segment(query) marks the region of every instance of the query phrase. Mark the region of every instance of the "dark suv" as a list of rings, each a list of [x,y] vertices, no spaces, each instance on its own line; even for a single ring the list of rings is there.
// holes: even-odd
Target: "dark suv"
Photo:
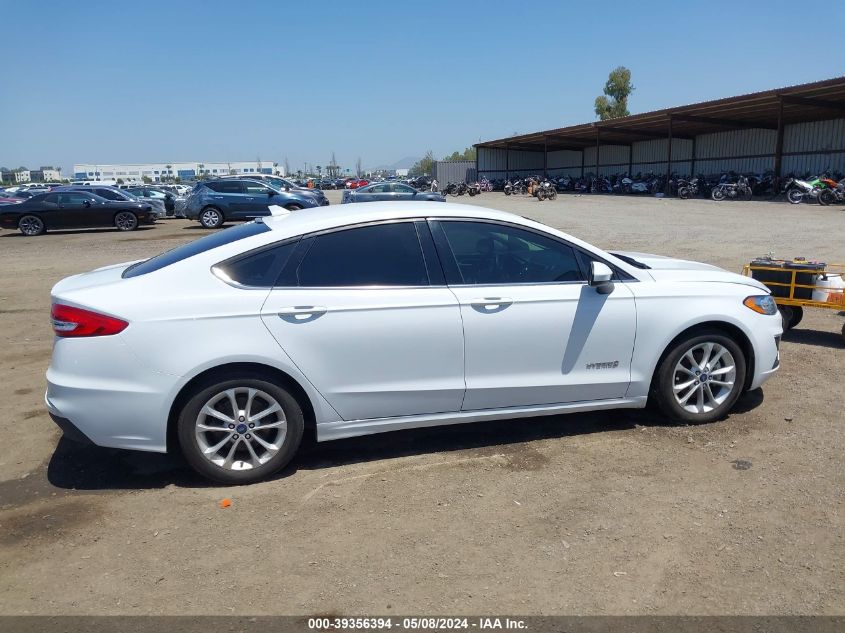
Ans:
[[[269,205],[277,205],[292,211],[309,207],[320,206],[313,196],[301,194],[295,191],[280,191],[256,180],[242,179],[221,179],[201,182],[196,185],[187,200],[185,212],[187,218],[199,221],[204,228],[220,228],[226,221],[239,220],[250,220],[256,217],[270,215]]]

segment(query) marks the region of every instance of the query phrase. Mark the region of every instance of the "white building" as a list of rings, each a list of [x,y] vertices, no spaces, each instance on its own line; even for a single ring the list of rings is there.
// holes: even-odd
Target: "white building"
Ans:
[[[22,170],[20,171],[14,171],[12,174],[14,178],[14,183],[22,183],[31,181],[31,176],[29,170]]]
[[[44,182],[56,182],[61,181],[63,177],[60,169],[55,169],[45,168],[40,170],[37,170],[40,174],[41,177]]]
[[[129,164],[74,164],[73,180],[100,181],[115,181],[119,179],[125,182],[143,181],[145,177],[154,182],[172,181],[178,178],[183,181],[192,180],[201,176],[247,175],[257,173],[285,175],[283,166],[273,161],[249,161],[245,162],[192,162]]]

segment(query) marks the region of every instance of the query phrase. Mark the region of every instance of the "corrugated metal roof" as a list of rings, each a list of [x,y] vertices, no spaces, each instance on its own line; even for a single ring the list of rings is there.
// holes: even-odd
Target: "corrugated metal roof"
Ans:
[[[686,105],[613,119],[548,130],[478,143],[475,147],[504,148],[509,147],[516,150],[542,151],[545,147],[549,151],[566,149],[577,150],[596,145],[597,137],[602,145],[624,145],[653,138],[667,138],[671,120],[672,136],[681,139],[733,129],[776,129],[782,108],[783,125],[840,118],[845,110],[845,76],[828,80],[791,86],[694,104]]]

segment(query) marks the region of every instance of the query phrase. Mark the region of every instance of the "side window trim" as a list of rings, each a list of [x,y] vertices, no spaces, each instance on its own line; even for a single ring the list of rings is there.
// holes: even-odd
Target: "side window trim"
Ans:
[[[228,277],[223,270],[225,266],[236,264],[245,259],[260,255],[268,251],[300,241],[300,235],[292,238],[288,238],[262,246],[247,252],[239,254],[217,263],[211,266],[212,273],[224,282],[239,288],[250,289],[268,289],[275,287],[273,282],[264,286],[255,286],[242,283]],[[287,260],[284,265],[276,272],[275,279],[278,279],[287,265]],[[296,248],[294,252],[288,259],[288,261],[295,255]]]

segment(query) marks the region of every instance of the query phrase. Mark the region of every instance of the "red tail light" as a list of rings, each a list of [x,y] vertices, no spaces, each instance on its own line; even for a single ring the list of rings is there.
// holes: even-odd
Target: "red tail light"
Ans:
[[[122,331],[128,326],[128,322],[109,316],[78,308],[60,304],[53,304],[51,312],[51,320],[55,334],[60,337],[85,337],[113,335]]]

